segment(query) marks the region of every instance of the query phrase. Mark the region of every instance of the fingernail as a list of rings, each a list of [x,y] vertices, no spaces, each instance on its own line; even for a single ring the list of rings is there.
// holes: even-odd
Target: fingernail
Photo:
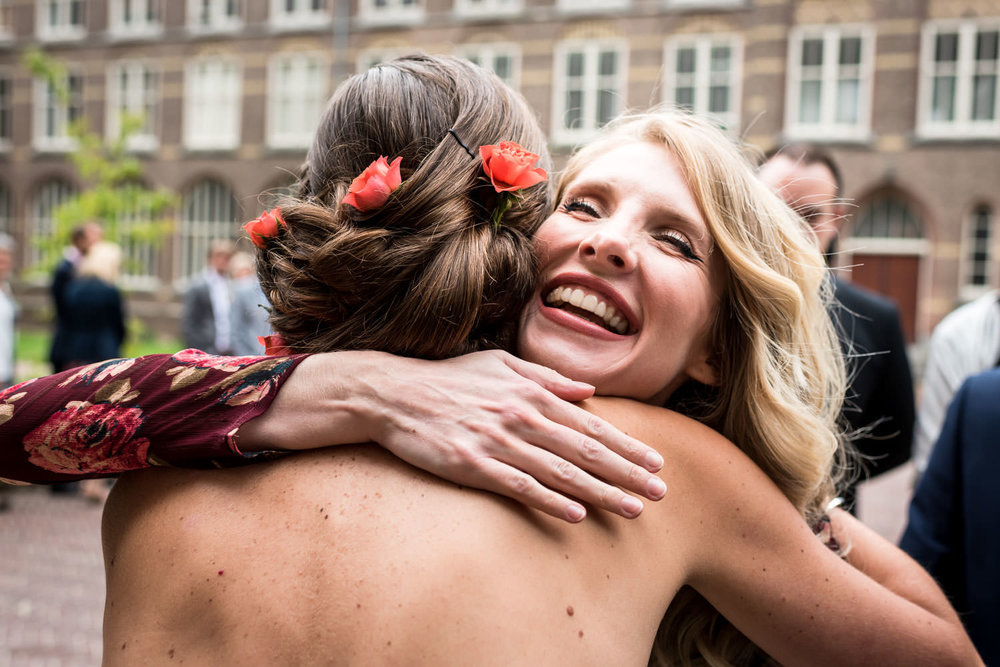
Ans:
[[[642,503],[637,499],[631,496],[625,496],[621,502],[621,508],[630,516],[634,516],[639,514],[643,508]]]
[[[661,455],[654,451],[649,451],[645,457],[645,464],[647,468],[655,472],[662,468],[664,461]]]
[[[647,493],[649,497],[660,499],[666,492],[667,486],[659,477],[652,477],[647,485]]]
[[[585,509],[581,505],[573,504],[568,507],[566,511],[567,516],[570,521],[577,522],[581,521],[585,517],[586,513]]]

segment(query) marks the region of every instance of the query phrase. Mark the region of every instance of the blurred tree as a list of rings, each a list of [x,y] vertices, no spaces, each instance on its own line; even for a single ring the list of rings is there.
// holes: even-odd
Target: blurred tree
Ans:
[[[76,145],[69,156],[80,175],[83,187],[53,211],[54,229],[51,235],[36,234],[32,239],[44,259],[40,264],[29,268],[36,272],[49,272],[57,263],[74,227],[94,220],[102,225],[106,238],[128,248],[147,244],[156,247],[174,227],[173,213],[179,201],[178,195],[167,188],[149,188],[144,180],[144,169],[140,160],[128,151],[128,138],[143,127],[143,116],[136,114],[123,114],[118,136],[105,138],[88,127],[87,117],[82,114],[68,126],[68,133]],[[70,98],[65,65],[33,47],[25,53],[23,61],[32,74],[50,85],[60,103],[69,104]],[[125,273],[143,273],[143,268],[127,264],[136,260],[125,253]]]

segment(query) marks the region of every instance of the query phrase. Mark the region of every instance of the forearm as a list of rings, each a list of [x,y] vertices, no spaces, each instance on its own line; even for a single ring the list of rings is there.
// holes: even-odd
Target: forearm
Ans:
[[[0,393],[0,478],[41,483],[110,475],[154,465],[171,465],[195,467],[238,464],[247,461],[229,438],[242,424],[267,410],[287,376],[304,357],[261,357],[225,358],[184,352],[104,362],[29,381]]]
[[[830,515],[834,535],[845,550],[848,563],[894,593],[961,629],[962,625],[957,614],[936,582],[917,562],[848,513],[840,509],[834,509]]]

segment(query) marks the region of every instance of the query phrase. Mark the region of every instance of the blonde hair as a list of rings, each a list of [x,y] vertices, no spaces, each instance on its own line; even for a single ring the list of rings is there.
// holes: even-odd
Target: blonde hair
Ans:
[[[739,146],[707,121],[671,108],[626,116],[612,124],[600,138],[574,155],[563,174],[558,198],[587,162],[626,142],[649,142],[663,147],[676,158],[711,233],[726,276],[719,306],[711,331],[712,360],[719,382],[719,387],[687,386],[676,392],[669,405],[704,422],[738,445],[778,486],[808,522],[814,524],[823,513],[843,466],[843,447],[837,424],[845,383],[844,365],[839,344],[827,309],[831,288],[824,262],[798,216],[760,181]],[[760,657],[757,649],[692,589],[685,588],[674,598],[659,631],[650,664],[734,664]]]
[[[118,245],[108,242],[99,242],[92,245],[87,253],[83,255],[76,269],[77,277],[95,277],[113,286],[119,279],[122,259],[122,252]]]

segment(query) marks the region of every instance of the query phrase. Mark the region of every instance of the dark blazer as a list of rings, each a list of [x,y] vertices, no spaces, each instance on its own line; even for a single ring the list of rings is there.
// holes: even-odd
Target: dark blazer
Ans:
[[[184,300],[181,326],[183,340],[185,347],[197,349],[213,354],[221,353],[215,346],[215,320],[209,284],[203,272],[194,279],[184,295]]]
[[[49,358],[55,372],[62,371],[70,360],[66,346],[65,320],[66,316],[66,292],[73,279],[75,272],[75,266],[71,260],[63,258],[59,263],[54,271],[50,291],[54,308],[54,325],[52,341],[50,345]]]
[[[124,310],[120,291],[114,286],[94,277],[75,279],[66,289],[64,347],[67,362],[77,365],[116,358],[121,355],[121,347],[126,335]]]
[[[847,360],[849,384],[842,416],[852,431],[868,427],[871,431],[853,442],[864,458],[861,463],[866,473],[861,479],[881,474],[909,460],[911,453],[915,408],[912,378],[898,309],[892,301],[851,283],[835,279],[833,315],[841,336],[841,341]],[[853,505],[854,486],[845,493],[848,503]]]
[[[899,545],[931,573],[940,584],[962,617],[971,638],[987,665],[1000,665],[1000,514],[997,510],[1000,492],[996,477],[1000,466],[1000,369],[994,369],[971,377],[965,381],[952,400],[940,435],[934,447],[927,468],[918,485],[909,509],[909,521]]]

